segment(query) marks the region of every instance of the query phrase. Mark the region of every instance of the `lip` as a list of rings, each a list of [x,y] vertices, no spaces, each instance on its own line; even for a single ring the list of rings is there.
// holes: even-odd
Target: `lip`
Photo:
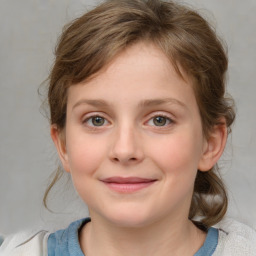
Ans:
[[[101,180],[104,184],[112,190],[113,190],[120,193],[132,193],[146,188],[154,184],[157,180],[155,179],[144,178],[138,177],[122,177],[114,176],[116,177],[112,177],[106,178]]]

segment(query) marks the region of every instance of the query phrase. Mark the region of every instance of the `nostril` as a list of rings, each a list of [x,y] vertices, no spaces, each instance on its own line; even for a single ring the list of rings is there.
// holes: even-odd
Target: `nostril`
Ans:
[[[132,162],[137,161],[137,158],[133,157],[132,158],[128,158],[128,159],[124,161],[126,162]],[[120,162],[120,159],[117,157],[116,157],[112,159],[114,160],[112,161],[119,162]]]

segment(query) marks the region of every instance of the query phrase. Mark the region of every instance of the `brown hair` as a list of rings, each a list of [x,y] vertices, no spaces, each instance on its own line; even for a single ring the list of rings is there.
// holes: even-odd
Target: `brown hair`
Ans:
[[[225,95],[225,74],[227,70],[228,60],[222,45],[215,32],[204,18],[189,8],[172,1],[152,0],[108,0],[89,12],[74,21],[65,28],[59,40],[55,53],[56,59],[49,78],[48,100],[50,108],[50,118],[51,124],[56,124],[60,131],[65,128],[67,97],[67,89],[71,86],[92,77],[110,62],[115,56],[126,48],[137,42],[141,41],[153,43],[165,53],[181,76],[181,68],[194,80],[194,90],[201,116],[204,135],[207,137],[214,126],[219,123],[220,118],[225,118],[227,127],[230,132],[230,127],[234,120],[235,114],[232,105]],[[200,216],[202,224],[207,227],[215,224],[222,219],[226,212],[228,203],[226,191],[216,166],[207,172],[198,171],[189,215],[190,220]],[[49,192],[55,183],[60,177],[62,172],[59,168],[52,182],[45,193],[44,202],[46,207],[46,200]]]

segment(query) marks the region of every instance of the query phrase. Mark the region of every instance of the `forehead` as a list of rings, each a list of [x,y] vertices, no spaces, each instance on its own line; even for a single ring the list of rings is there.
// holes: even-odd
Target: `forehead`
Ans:
[[[134,100],[138,99],[145,100],[149,98],[161,98],[172,97],[185,102],[194,97],[191,80],[183,73],[183,76],[179,75],[171,62],[161,50],[152,44],[138,43],[123,51],[117,56],[105,67],[93,77],[89,80],[70,87],[68,95],[68,102],[81,99],[87,97],[107,99],[109,97],[116,97],[121,100],[128,100],[128,95]]]
[[[144,71],[148,72],[152,69],[156,71],[160,69],[162,73],[171,74],[173,76],[181,78],[187,82],[190,80],[184,69],[177,61],[173,59],[173,56],[169,56],[155,44],[149,41],[140,41],[131,45],[124,49],[118,54],[94,76],[96,76],[102,73],[109,74],[115,70],[122,69],[125,65],[127,73],[133,73],[135,74],[140,72],[134,72],[133,66],[137,66],[140,65],[145,68]],[[138,71],[142,72],[142,69],[138,70]]]

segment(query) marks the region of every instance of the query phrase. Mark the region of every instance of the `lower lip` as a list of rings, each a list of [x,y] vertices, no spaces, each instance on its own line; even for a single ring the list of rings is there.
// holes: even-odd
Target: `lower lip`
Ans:
[[[117,192],[122,193],[130,193],[138,191],[148,187],[152,185],[156,181],[151,181],[153,182],[134,183],[108,183],[104,182],[109,188]]]

